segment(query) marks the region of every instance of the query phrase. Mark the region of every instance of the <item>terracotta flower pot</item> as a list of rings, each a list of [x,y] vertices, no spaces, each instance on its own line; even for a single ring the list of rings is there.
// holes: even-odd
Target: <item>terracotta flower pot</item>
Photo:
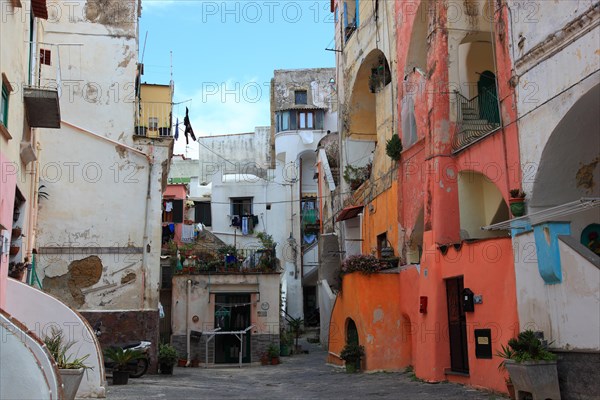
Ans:
[[[20,250],[20,246],[10,246],[9,254],[12,256],[14,256],[18,254]]]

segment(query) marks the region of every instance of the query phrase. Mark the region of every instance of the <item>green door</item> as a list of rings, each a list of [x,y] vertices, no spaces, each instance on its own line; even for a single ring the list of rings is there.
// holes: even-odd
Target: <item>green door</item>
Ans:
[[[496,85],[496,77],[491,71],[485,70],[480,76],[480,78],[477,84],[478,88],[478,102],[480,118],[486,120],[490,123],[498,124],[500,121],[498,103]]]
[[[221,328],[220,331],[242,331],[251,325],[250,312],[250,294],[217,294],[215,297],[215,328]],[[229,335],[215,335],[215,363],[239,363],[240,341],[236,335],[231,334]],[[250,349],[251,333],[249,330],[245,335],[243,341],[242,356],[242,363],[251,363],[251,353]]]

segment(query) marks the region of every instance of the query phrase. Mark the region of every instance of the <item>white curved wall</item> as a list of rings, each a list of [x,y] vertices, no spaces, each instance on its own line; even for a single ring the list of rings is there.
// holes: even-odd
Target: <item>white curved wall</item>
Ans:
[[[0,399],[37,399],[42,400],[59,399],[60,383],[58,373],[43,345],[28,334],[4,314],[0,314],[0,334],[2,338],[0,345]]]
[[[86,362],[92,369],[85,374],[77,393],[77,397],[105,397],[105,390],[106,386],[103,361],[99,344],[89,324],[77,313],[57,299],[39,290],[12,279],[8,279],[6,305],[6,311],[22,322],[25,326],[39,337],[43,338],[51,332],[52,327],[57,327],[62,329],[67,340],[77,342],[71,349],[77,358],[89,353],[90,355]]]

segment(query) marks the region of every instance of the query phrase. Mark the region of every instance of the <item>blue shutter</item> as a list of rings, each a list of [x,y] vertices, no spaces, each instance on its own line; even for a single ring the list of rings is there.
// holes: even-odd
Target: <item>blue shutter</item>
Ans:
[[[359,8],[360,10],[359,0],[355,0],[355,23],[357,30],[359,26]]]
[[[348,17],[347,4],[348,3],[344,2],[344,7],[343,11],[344,17],[344,27],[347,27],[348,25]]]

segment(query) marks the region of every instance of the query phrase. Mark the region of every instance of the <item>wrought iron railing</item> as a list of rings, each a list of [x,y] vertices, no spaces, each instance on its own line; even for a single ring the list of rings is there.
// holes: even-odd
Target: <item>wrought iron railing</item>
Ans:
[[[149,137],[168,137],[172,136],[172,107],[171,103],[163,102],[158,102],[142,101],[138,100],[136,103],[135,128],[135,135]]]
[[[491,89],[482,88],[480,94],[470,99],[455,91],[457,106],[457,128],[453,140],[452,146],[455,151],[462,149],[482,137],[500,127],[500,123],[499,104],[498,99]]]

